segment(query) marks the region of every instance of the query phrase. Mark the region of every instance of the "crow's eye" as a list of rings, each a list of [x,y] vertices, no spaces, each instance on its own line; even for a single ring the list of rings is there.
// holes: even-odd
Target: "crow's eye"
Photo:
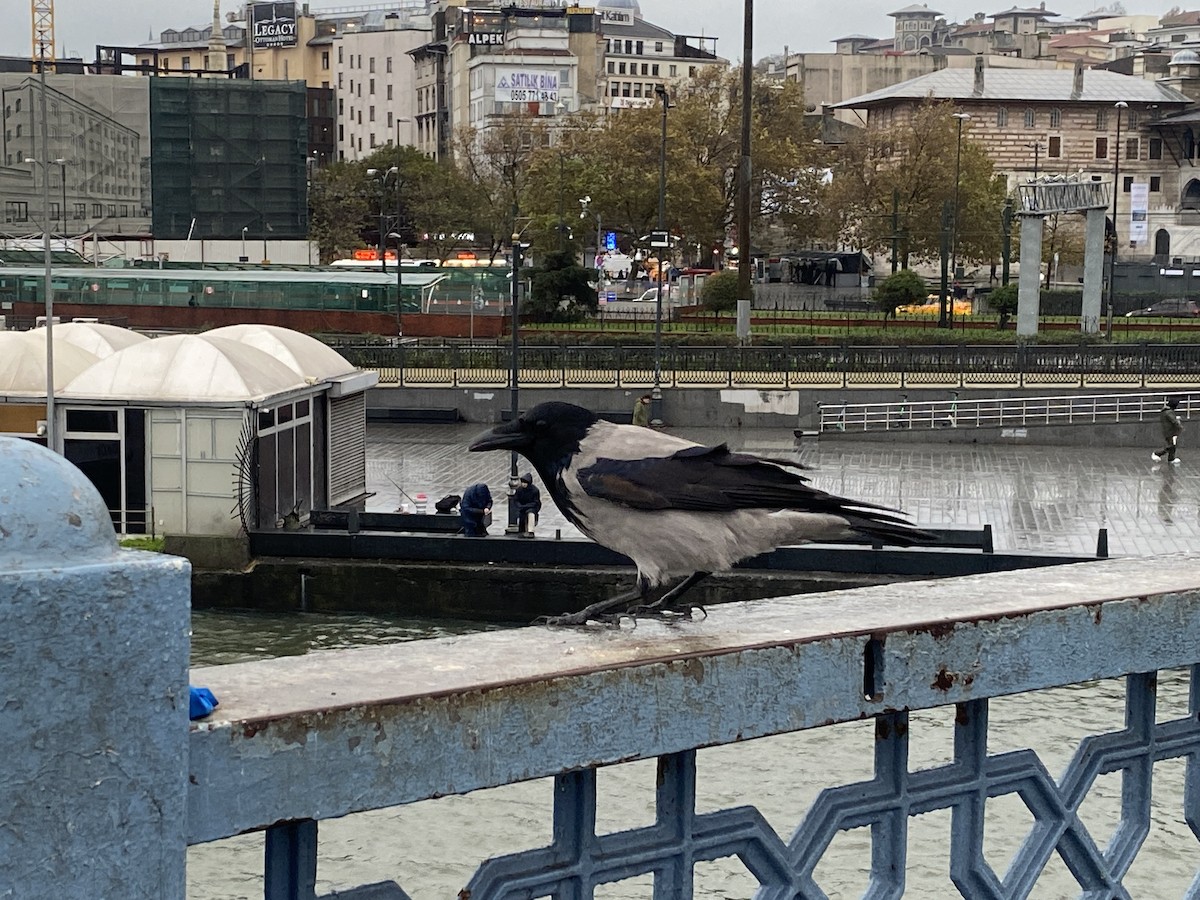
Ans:
[[[538,420],[535,425],[535,428],[539,430],[546,430],[548,427],[548,423],[544,420]]]

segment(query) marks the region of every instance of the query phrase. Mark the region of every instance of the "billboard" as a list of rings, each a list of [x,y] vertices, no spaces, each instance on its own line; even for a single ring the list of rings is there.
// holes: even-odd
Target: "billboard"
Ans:
[[[296,6],[295,2],[266,2],[253,4],[251,8],[252,44],[254,49],[293,47],[297,45],[297,29]]]
[[[495,100],[499,102],[557,102],[559,70],[532,66],[522,67],[496,66],[496,75]]]
[[[1144,243],[1148,241],[1148,215],[1149,184],[1144,182],[1136,182],[1131,185],[1130,196],[1130,230],[1129,237],[1130,243]]]

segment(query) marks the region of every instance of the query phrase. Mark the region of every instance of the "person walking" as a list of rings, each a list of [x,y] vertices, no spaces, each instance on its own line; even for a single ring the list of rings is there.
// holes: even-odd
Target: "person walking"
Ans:
[[[651,404],[652,398],[650,394],[645,394],[636,402],[633,411],[632,420],[632,424],[636,426],[650,427],[650,420]]]
[[[1156,462],[1160,462],[1165,456],[1169,464],[1180,464],[1180,459],[1176,454],[1179,437],[1184,429],[1177,411],[1179,404],[1179,398],[1173,397],[1168,399],[1160,412],[1160,423],[1163,436],[1166,441],[1166,445],[1162,450],[1152,453],[1152,459]]]
[[[540,491],[533,483],[532,473],[526,472],[520,478],[520,486],[516,489],[514,497],[517,506],[518,524],[518,532],[521,537],[532,538],[541,508],[541,502]]]
[[[467,536],[478,537],[487,536],[487,528],[491,521],[492,496],[487,485],[483,483],[474,483],[465,490],[459,505],[463,532]]]

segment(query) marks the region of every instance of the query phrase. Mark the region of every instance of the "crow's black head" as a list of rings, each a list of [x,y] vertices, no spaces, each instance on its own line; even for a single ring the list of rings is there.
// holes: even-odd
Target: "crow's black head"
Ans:
[[[517,420],[503,424],[477,437],[469,446],[470,451],[507,450],[514,451],[526,457],[543,475],[562,466],[565,460],[578,451],[580,442],[598,420],[597,416],[585,408],[567,403],[554,401],[540,404],[520,415]]]

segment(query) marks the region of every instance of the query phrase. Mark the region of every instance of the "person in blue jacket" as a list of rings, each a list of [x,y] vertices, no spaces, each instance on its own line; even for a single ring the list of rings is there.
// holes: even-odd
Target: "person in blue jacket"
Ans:
[[[459,505],[461,522],[463,527],[463,533],[468,536],[482,537],[487,535],[487,525],[490,521],[490,514],[493,501],[487,485],[482,483],[476,483],[466,488]]]

